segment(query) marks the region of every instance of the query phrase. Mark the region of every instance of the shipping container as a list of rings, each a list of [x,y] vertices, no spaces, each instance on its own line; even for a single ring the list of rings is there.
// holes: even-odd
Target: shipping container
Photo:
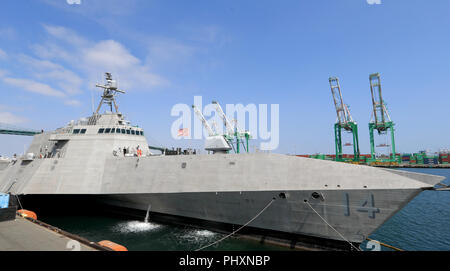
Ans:
[[[423,163],[426,164],[438,164],[438,159],[436,158],[424,158]]]

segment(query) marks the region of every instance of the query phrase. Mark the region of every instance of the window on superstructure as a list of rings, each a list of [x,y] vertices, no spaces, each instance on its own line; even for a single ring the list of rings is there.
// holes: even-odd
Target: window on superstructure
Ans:
[[[124,134],[126,134],[126,130],[125,129],[121,129],[121,133]]]
[[[135,135],[135,130],[131,130],[131,134],[134,135]]]
[[[106,128],[105,131],[105,133],[110,133],[111,132],[111,128]]]
[[[73,134],[79,134],[80,133],[80,129],[74,129],[73,132]]]
[[[80,133],[82,134],[86,134],[87,129],[81,129]]]
[[[127,135],[128,134],[131,134],[131,131],[130,130],[126,130]]]
[[[104,133],[104,128],[100,128],[98,131],[99,135],[100,134]]]
[[[140,132],[141,136],[144,136],[144,132],[142,131]]]
[[[115,133],[115,128],[112,128],[111,131],[111,133]]]

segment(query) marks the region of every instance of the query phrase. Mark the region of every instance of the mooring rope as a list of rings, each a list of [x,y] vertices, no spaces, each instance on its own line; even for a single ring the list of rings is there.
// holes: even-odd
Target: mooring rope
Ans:
[[[344,240],[350,244],[355,250],[360,251],[362,250],[360,249],[355,246],[349,241],[338,231],[323,218],[310,204],[306,199],[305,202],[320,218],[331,228]]]
[[[21,209],[23,209],[23,207],[17,194],[16,196],[15,194],[15,198],[16,197]]]
[[[199,251],[214,245],[230,237],[235,234],[248,225],[262,214],[275,200],[275,198],[273,198],[259,213],[245,224],[236,230],[222,238],[212,243],[195,250],[195,251]]]
[[[380,242],[381,241],[374,240],[370,238],[366,238],[366,240],[376,242],[383,246],[390,248],[397,251],[405,251],[401,249],[387,244]]]

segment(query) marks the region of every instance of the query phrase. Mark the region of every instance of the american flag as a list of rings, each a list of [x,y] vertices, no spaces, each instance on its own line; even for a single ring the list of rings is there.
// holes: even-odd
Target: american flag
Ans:
[[[179,129],[178,132],[178,137],[185,137],[189,136],[189,129],[187,128],[182,128],[184,129]]]

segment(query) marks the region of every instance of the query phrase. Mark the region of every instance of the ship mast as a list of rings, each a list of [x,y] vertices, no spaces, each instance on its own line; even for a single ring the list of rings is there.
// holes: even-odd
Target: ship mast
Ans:
[[[96,84],[96,87],[103,88],[104,90],[101,101],[100,102],[95,113],[97,115],[102,105],[105,104],[109,105],[111,112],[113,111],[112,105],[114,104],[114,106],[116,113],[119,113],[117,104],[115,100],[115,96],[117,92],[124,93],[126,92],[118,89],[117,85],[117,81],[112,79],[111,73],[107,72],[105,73],[106,79],[106,85],[104,85]]]

